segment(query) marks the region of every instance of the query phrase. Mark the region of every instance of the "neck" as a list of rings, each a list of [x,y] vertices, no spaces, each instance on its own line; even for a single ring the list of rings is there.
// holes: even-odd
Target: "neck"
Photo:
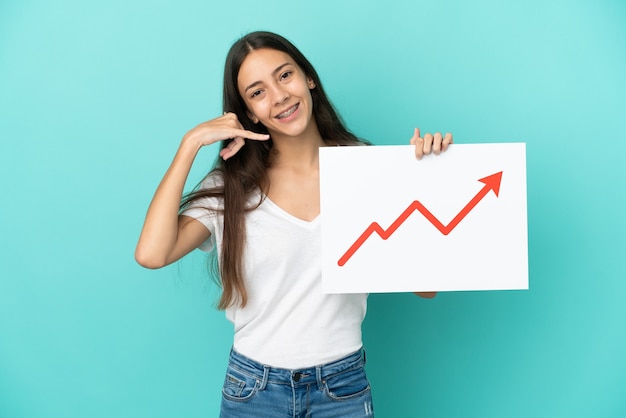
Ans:
[[[272,153],[270,159],[271,166],[275,167],[280,166],[284,167],[293,166],[301,168],[309,166],[317,166],[319,161],[319,148],[326,145],[319,132],[314,122],[307,131],[298,136],[288,136],[272,135],[273,145]]]

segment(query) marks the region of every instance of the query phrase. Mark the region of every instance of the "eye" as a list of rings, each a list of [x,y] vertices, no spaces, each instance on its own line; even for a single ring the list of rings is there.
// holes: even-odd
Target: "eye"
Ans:
[[[254,91],[250,94],[250,98],[254,98],[258,96],[262,93],[262,90],[259,89]]]
[[[291,71],[287,71],[285,72],[280,75],[280,79],[283,80],[291,76],[293,72]]]

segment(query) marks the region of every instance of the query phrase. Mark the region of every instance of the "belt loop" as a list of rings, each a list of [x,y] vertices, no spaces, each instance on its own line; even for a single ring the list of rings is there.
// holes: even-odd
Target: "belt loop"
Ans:
[[[325,390],[324,389],[324,383],[322,373],[322,366],[316,366],[316,377],[318,388],[321,391]]]
[[[261,391],[265,389],[268,381],[270,369],[270,366],[263,365],[263,375],[261,383],[259,389],[259,391]]]

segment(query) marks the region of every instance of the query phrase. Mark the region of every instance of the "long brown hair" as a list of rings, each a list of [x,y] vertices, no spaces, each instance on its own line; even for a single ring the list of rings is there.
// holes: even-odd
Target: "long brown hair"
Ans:
[[[251,195],[259,190],[267,190],[269,184],[266,172],[269,165],[269,159],[272,142],[271,138],[267,141],[249,141],[233,156],[226,161],[218,157],[211,173],[217,173],[223,180],[223,186],[207,189],[196,188],[182,199],[181,209],[185,208],[194,200],[205,197],[217,197],[223,200],[224,229],[222,247],[218,265],[222,294],[218,305],[218,309],[225,309],[237,303],[243,308],[247,302],[247,295],[243,274],[243,256],[245,245],[245,213],[261,205],[261,200],[251,206],[248,202]],[[237,83],[238,74],[242,63],[249,53],[254,50],[265,48],[281,51],[292,57],[296,63],[313,82],[316,87],[311,90],[313,105],[313,114],[321,136],[324,140],[340,145],[353,145],[365,142],[347,130],[324,91],[321,81],[315,69],[302,53],[289,41],[282,36],[269,32],[260,31],[247,34],[234,43],[230,49],[225,62],[223,96],[223,112],[234,112],[245,130],[262,133],[268,133],[266,127],[260,123],[254,124],[247,114],[247,107],[238,90]],[[222,141],[222,150],[231,141]]]

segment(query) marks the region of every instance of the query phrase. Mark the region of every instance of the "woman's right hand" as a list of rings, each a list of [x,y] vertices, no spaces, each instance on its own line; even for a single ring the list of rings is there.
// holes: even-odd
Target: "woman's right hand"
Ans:
[[[245,130],[239,121],[235,113],[228,112],[221,116],[206,122],[200,124],[188,132],[182,140],[192,142],[198,149],[204,146],[209,145],[219,141],[233,139],[227,146],[220,151],[219,155],[225,160],[236,154],[245,144],[245,139],[265,141],[271,137],[267,134],[261,134]]]

